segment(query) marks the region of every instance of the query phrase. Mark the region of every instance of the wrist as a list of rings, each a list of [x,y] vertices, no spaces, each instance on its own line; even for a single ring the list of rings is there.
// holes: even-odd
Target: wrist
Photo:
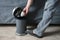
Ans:
[[[30,7],[31,6],[27,6],[25,7],[29,9]]]

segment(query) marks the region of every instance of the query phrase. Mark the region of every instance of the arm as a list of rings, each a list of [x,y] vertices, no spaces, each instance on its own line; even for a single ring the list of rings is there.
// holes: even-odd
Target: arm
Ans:
[[[29,8],[30,8],[30,4],[31,5],[33,0],[28,0],[26,7]]]
[[[31,5],[33,1],[34,0],[28,0],[26,5],[24,9],[23,10],[25,14],[26,16],[28,12]]]

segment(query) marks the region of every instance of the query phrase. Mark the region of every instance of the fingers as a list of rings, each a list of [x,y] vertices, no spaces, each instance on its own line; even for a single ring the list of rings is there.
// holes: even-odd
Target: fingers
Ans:
[[[29,11],[27,7],[26,6],[23,10],[23,11],[25,15],[26,16],[28,12]]]
[[[26,15],[28,13],[28,9],[26,8],[24,8],[23,11]]]
[[[25,7],[23,10],[24,13],[25,9]]]
[[[28,9],[26,12],[27,15],[28,11]]]
[[[26,9],[24,7],[23,12],[26,13]]]

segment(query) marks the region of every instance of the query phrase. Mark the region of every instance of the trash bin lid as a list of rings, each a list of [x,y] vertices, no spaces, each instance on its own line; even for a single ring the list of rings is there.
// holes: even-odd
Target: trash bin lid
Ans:
[[[21,17],[21,13],[23,9],[20,7],[15,7],[12,12],[12,14],[15,18],[20,19],[25,19],[26,17],[25,16]]]

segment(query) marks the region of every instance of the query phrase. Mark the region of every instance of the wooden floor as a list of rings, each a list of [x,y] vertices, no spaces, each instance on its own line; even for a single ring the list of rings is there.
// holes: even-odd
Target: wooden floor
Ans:
[[[16,27],[14,26],[0,26],[0,40],[60,40],[60,26],[51,26],[47,28],[45,32],[45,36],[42,38],[40,38],[34,37],[28,34],[24,36],[17,36],[15,32],[16,32]]]

